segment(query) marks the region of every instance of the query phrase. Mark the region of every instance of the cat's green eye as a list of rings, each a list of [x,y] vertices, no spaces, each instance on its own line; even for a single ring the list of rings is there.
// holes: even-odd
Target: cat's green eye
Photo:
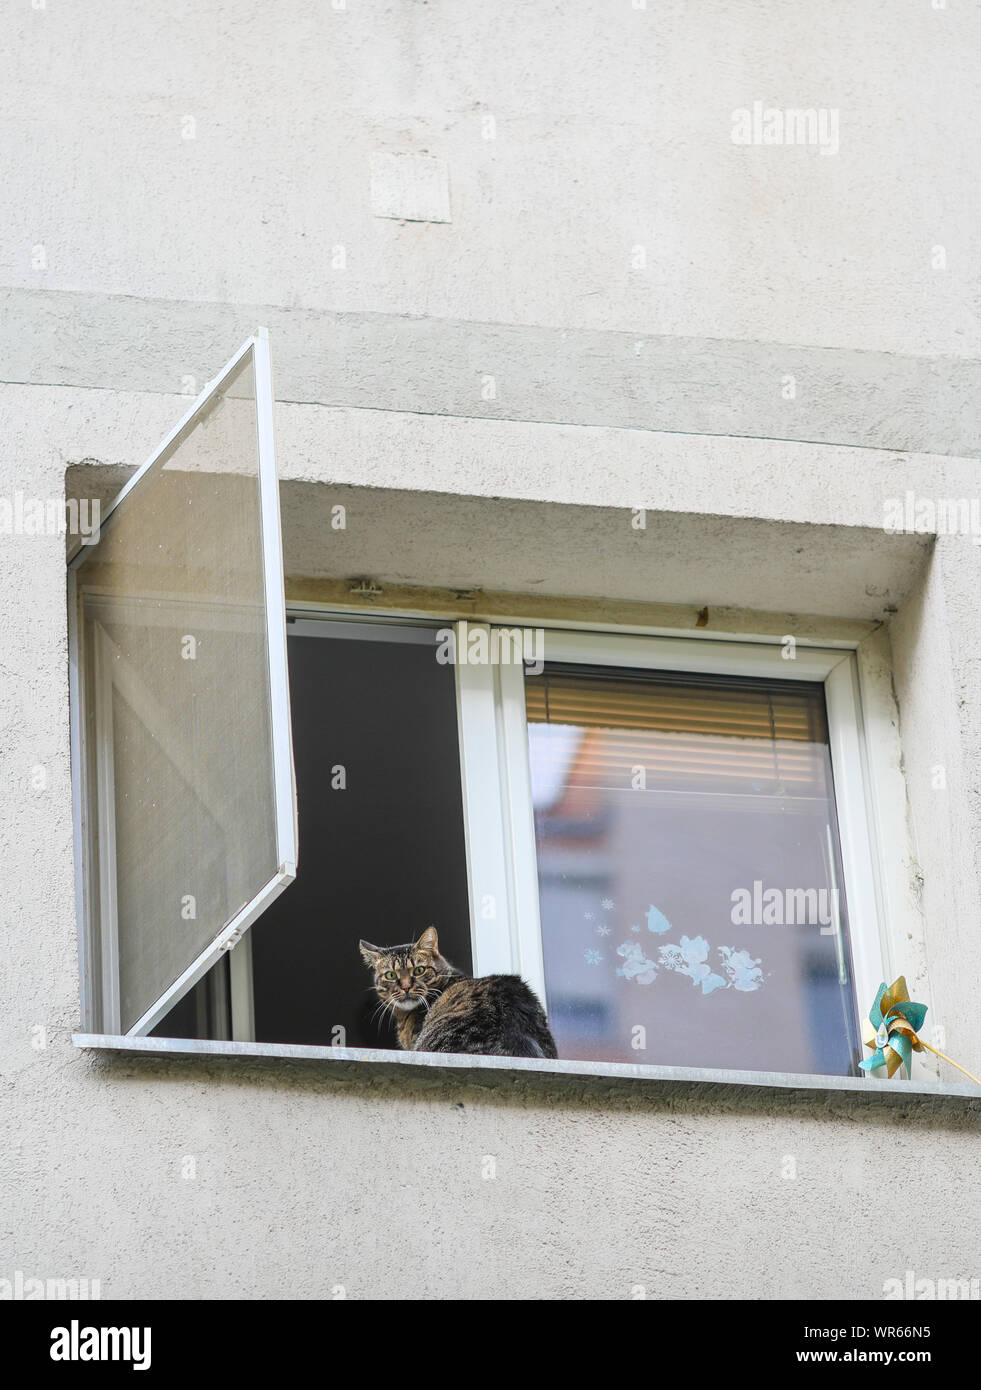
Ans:
[[[387,979],[394,980],[396,977],[396,973],[394,970],[390,970],[385,973],[384,978]]]
[[[425,973],[426,967],[420,965],[414,968],[413,974],[417,976]]]

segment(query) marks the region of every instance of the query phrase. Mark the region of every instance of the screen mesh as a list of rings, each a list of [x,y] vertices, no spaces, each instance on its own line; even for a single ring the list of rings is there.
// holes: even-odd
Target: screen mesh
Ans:
[[[109,518],[101,538],[77,568],[77,593],[84,704],[88,818],[88,910],[106,964],[99,982],[104,1026],[128,1031],[276,873],[278,866],[253,356],[251,350],[213,405],[162,463],[152,468]]]

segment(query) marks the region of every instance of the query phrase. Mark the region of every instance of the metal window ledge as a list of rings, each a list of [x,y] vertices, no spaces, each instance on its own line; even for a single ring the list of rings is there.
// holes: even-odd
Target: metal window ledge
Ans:
[[[955,1110],[981,1113],[981,1089],[972,1085],[713,1069],[699,1069],[611,1062],[490,1057],[469,1054],[419,1053],[391,1050],[216,1040],[177,1039],[93,1034],[73,1034],[73,1044],[80,1049],[160,1059],[238,1059],[262,1065],[320,1067],[326,1075],[352,1080],[385,1079],[403,1084],[476,1085],[484,1089],[513,1090],[516,1084],[557,1097],[564,1092],[635,1091],[637,1085],[678,1099],[717,1098],[749,1102],[758,1110],[768,1097],[775,1103],[791,1099],[846,1103],[859,1107],[911,1107],[923,1113]]]

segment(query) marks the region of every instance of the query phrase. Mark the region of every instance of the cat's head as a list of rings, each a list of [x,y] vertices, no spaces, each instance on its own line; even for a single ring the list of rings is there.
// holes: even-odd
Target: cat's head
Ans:
[[[380,1000],[388,1006],[401,1012],[409,1011],[420,1006],[454,969],[440,953],[436,928],[430,925],[416,942],[392,947],[378,947],[362,939],[359,943],[361,954],[367,966],[373,971],[375,988]]]

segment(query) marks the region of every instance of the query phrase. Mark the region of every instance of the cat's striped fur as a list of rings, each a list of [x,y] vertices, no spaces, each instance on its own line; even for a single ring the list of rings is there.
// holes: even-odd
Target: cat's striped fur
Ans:
[[[362,939],[360,952],[374,975],[375,988],[385,1011],[394,1017],[399,1045],[406,1050],[556,1058],[556,1049],[542,1005],[528,985],[516,975],[499,975],[471,978],[457,970],[440,953],[436,928],[430,925],[414,943],[391,947],[377,947]]]

